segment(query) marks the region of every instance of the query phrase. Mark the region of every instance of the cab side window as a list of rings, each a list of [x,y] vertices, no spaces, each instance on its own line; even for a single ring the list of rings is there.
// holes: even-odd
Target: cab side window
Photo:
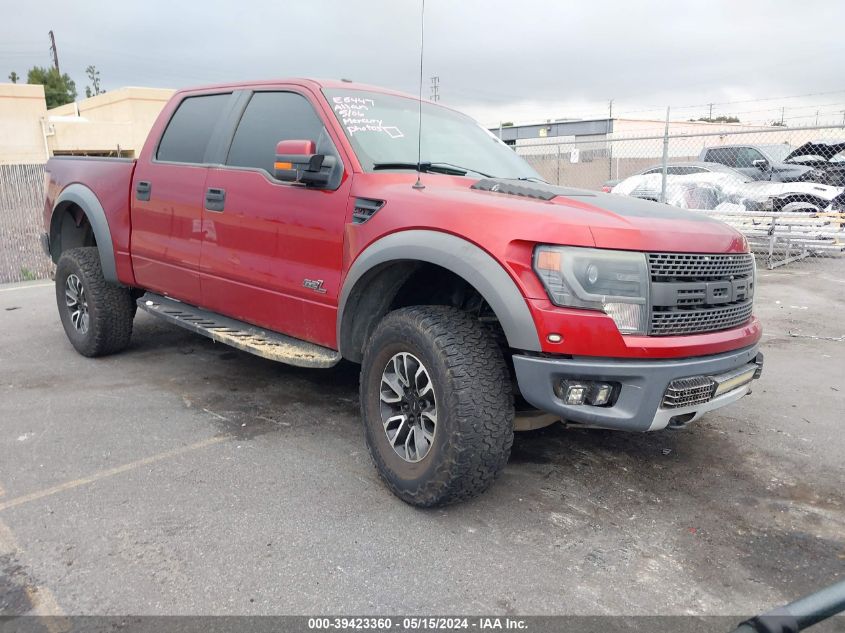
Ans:
[[[168,123],[157,148],[156,159],[160,161],[200,164],[204,162],[205,153],[215,127],[223,114],[224,108],[231,97],[230,93],[187,97],[182,101]]]
[[[311,140],[318,144],[324,132],[324,125],[309,102],[303,96],[289,92],[256,92],[251,98],[237,127],[226,161],[226,165],[262,169],[272,176],[276,144],[283,140]]]
[[[763,155],[758,150],[748,147],[750,148],[742,148],[737,157],[737,167],[754,167],[754,160],[764,160]]]

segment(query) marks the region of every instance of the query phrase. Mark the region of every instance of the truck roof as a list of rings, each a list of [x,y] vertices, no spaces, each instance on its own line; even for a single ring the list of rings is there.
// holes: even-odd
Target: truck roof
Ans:
[[[292,84],[310,88],[317,91],[324,88],[337,89],[363,90],[415,99],[420,99],[417,95],[407,93],[369,84],[355,82],[343,79],[290,78],[269,79],[204,85],[183,88],[178,90],[176,94],[198,91],[205,91],[217,89],[242,89],[266,86],[270,87],[280,84]]]

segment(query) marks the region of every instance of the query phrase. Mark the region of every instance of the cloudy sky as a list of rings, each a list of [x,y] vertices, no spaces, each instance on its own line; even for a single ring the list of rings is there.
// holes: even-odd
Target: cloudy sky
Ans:
[[[779,119],[784,106],[787,124],[814,124],[818,111],[819,122],[842,121],[845,108],[845,39],[840,31],[845,20],[845,2],[840,0],[684,1],[426,0],[424,95],[430,95],[430,76],[439,75],[441,102],[467,111],[485,124],[606,115],[609,100],[614,99],[614,113],[642,118],[662,117],[670,104],[675,119],[706,115],[712,102],[714,114],[735,114],[748,123]],[[56,32],[61,70],[71,75],[81,96],[87,81],[84,68],[93,63],[99,69],[105,90],[128,85],[178,87],[232,80],[293,76],[343,77],[412,92],[418,91],[420,0],[261,0],[182,2],[176,0],[60,1],[17,2],[0,23],[0,82],[12,71],[24,76],[31,66],[50,64],[48,30]]]

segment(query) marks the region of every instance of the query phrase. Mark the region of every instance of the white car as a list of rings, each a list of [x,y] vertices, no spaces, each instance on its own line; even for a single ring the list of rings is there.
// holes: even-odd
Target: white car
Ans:
[[[831,205],[832,201],[844,191],[842,187],[836,187],[809,182],[791,182],[749,181],[740,173],[720,166],[719,170],[681,175],[667,174],[666,193],[666,203],[683,208],[708,210],[717,209],[721,205],[738,205],[747,210],[804,211],[820,211]],[[624,179],[612,188],[611,193],[630,196],[657,201],[661,199],[662,173],[645,173]]]

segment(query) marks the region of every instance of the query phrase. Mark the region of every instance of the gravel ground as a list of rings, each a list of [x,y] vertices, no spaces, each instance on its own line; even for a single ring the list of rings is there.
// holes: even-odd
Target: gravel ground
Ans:
[[[845,260],[797,263],[775,271],[760,271],[757,312],[764,322],[766,368],[752,395],[684,430],[640,435],[556,427],[517,435],[512,457],[500,481],[484,496],[462,505],[431,511],[416,510],[395,499],[380,483],[367,457],[358,418],[356,366],[344,364],[323,372],[286,367],[226,348],[139,313],[132,347],[122,355],[90,361],[74,353],[57,319],[52,288],[42,282],[0,290],[0,615],[27,613],[104,614],[472,613],[519,614],[745,614],[783,602],[845,576],[845,432]]]

